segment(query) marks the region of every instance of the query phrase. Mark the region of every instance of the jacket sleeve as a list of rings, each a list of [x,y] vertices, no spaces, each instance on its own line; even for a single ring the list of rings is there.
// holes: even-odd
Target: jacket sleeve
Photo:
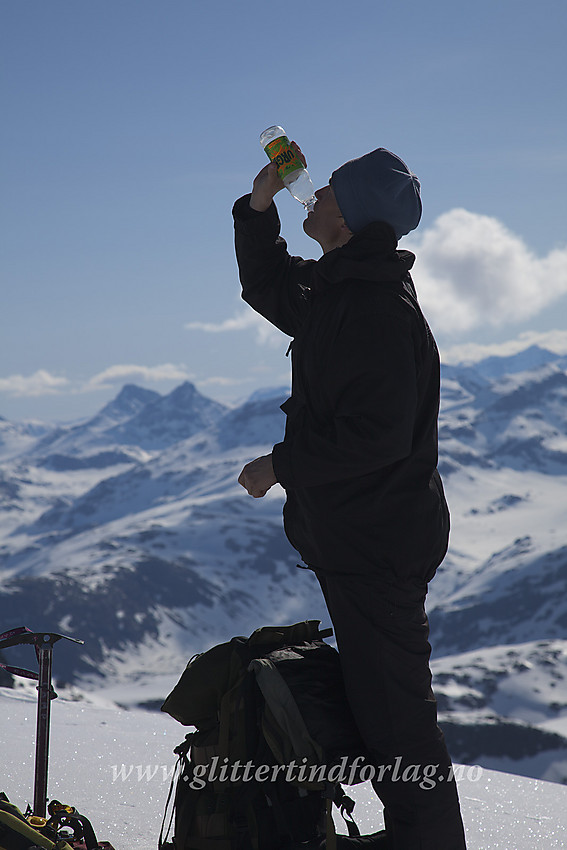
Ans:
[[[294,337],[303,320],[308,304],[305,295],[314,261],[290,256],[285,240],[280,236],[280,220],[274,203],[263,213],[252,210],[249,204],[250,195],[246,195],[235,203],[233,210],[235,229],[235,245],[243,298],[250,306],[287,335]]]
[[[339,333],[325,370],[329,380],[333,380],[332,413],[325,422],[316,421],[308,403],[297,412],[296,426],[289,428],[284,441],[274,446],[272,456],[275,475],[285,489],[319,486],[362,476],[375,472],[408,456],[411,450],[418,395],[415,353],[410,318],[395,312],[383,314],[370,310],[346,323]]]

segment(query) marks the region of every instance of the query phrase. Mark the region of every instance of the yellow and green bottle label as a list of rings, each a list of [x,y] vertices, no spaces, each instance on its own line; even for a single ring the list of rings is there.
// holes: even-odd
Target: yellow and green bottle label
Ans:
[[[289,174],[304,167],[292,148],[288,139],[286,136],[281,136],[266,145],[265,150],[270,160],[276,163],[279,177],[283,180]]]

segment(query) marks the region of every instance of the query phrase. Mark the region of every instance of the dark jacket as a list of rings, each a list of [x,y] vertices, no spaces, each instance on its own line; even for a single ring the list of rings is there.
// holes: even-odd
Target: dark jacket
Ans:
[[[249,208],[249,194],[234,204],[237,257],[245,302],[292,338],[292,396],[281,407],[287,415],[285,439],[273,447],[273,469],[287,496],[284,514],[286,535],[307,564],[321,571],[373,574],[389,586],[420,596],[444,556],[448,544],[449,516],[437,468],[437,422],[439,403],[439,357],[435,342],[419,306],[409,272],[415,258],[409,251],[398,251],[394,232],[387,224],[371,223],[344,245],[313,261],[290,256],[285,242],[279,235],[280,221],[274,204],[263,214]]]

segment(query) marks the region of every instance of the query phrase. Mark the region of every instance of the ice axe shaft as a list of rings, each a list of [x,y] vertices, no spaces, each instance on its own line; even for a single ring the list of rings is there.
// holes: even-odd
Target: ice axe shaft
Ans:
[[[50,723],[51,701],[56,695],[53,691],[51,682],[52,672],[53,636],[46,633],[43,637],[43,642],[38,641],[36,645],[39,664],[39,678],[37,716],[35,760],[34,793],[33,811],[36,816],[45,817],[46,813]]]
[[[34,643],[39,664],[39,677],[36,740],[33,814],[42,818],[46,816],[47,802],[47,791],[51,700],[57,697],[52,685],[52,660],[54,644],[62,638],[80,644],[84,642],[75,638],[53,633],[34,633]]]

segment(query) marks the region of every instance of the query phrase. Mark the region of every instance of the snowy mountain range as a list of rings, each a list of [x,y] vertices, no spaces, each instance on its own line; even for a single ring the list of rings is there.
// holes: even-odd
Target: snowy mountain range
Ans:
[[[281,519],[283,492],[275,486],[262,501],[249,498],[236,479],[245,462],[268,451],[283,435],[284,416],[279,407],[288,393],[283,388],[259,392],[240,405],[228,408],[202,395],[187,382],[166,396],[129,384],[93,418],[66,426],[0,421],[0,631],[19,625],[74,635],[86,641],[83,649],[61,641],[55,651],[54,674],[66,694],[130,705],[158,706],[179,676],[189,656],[235,634],[248,634],[259,625],[313,618],[329,621],[315,581],[310,572],[296,569],[297,556],[284,537]],[[440,427],[440,464],[453,517],[450,552],[430,587],[429,610],[432,631],[434,680],[444,730],[456,760],[567,783],[567,358],[533,346],[514,356],[443,367]],[[29,648],[10,650],[9,663],[33,664]]]

